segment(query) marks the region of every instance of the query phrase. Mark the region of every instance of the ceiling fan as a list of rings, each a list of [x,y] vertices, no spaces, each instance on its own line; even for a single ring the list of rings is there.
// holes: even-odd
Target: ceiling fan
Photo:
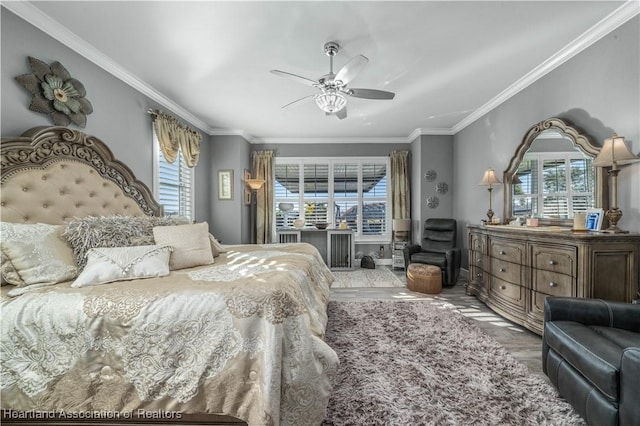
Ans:
[[[317,80],[313,80],[294,74],[278,70],[270,70],[271,73],[306,85],[318,88],[320,93],[309,95],[283,106],[285,108],[304,101],[313,99],[319,108],[325,111],[326,115],[336,115],[340,120],[347,117],[346,106],[347,100],[345,96],[368,99],[381,100],[389,100],[394,98],[395,93],[381,90],[358,88],[348,88],[347,84],[361,71],[368,62],[368,58],[360,54],[353,58],[336,73],[333,72],[333,57],[339,52],[339,43],[331,41],[324,44],[324,52],[330,59],[330,68],[329,73],[324,75]]]

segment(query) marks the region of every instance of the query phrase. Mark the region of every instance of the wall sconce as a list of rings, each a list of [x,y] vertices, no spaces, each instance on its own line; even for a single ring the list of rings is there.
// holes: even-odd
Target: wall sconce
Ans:
[[[593,166],[600,167],[611,167],[608,173],[611,177],[611,185],[612,199],[611,206],[605,214],[611,226],[602,232],[612,233],[626,233],[629,231],[624,231],[618,228],[617,224],[623,214],[617,205],[617,179],[619,171],[618,166],[635,162],[640,160],[640,158],[633,154],[625,142],[624,137],[620,137],[614,133],[611,138],[605,140],[603,146],[593,162]]]
[[[254,244],[256,243],[256,235],[257,231],[256,228],[257,224],[256,223],[257,209],[257,191],[261,189],[265,182],[265,180],[261,179],[254,178],[254,179],[248,178],[250,179],[245,179],[245,184],[252,190],[252,198],[253,200],[250,212],[251,214],[250,222],[251,224],[251,243]],[[253,193],[256,193],[254,197]]]
[[[253,191],[257,191],[257,190],[261,189],[265,182],[265,180],[261,179],[246,179],[245,182]]]
[[[491,168],[488,168],[484,173],[483,177],[479,185],[488,186],[489,198],[489,208],[487,212],[487,215],[489,219],[488,222],[492,223],[494,213],[492,209],[492,185],[501,183],[501,182],[496,175],[495,171]]]

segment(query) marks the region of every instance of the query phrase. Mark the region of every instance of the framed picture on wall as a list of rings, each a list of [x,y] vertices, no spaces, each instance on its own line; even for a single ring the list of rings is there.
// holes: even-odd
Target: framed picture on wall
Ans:
[[[603,222],[604,213],[603,209],[596,208],[592,209],[588,209],[586,212],[586,229],[590,231],[596,231],[600,230]]]
[[[219,170],[218,173],[218,200],[233,200],[233,170]]]
[[[250,205],[251,203],[251,191],[246,182],[250,179],[251,179],[251,175],[249,170],[245,169],[244,172],[244,204],[246,205]]]

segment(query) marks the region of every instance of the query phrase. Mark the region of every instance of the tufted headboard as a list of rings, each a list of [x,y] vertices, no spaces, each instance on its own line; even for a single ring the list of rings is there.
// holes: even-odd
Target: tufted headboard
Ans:
[[[123,163],[114,158],[109,148],[99,139],[79,131],[62,127],[35,127],[14,138],[2,138],[0,145],[0,220],[10,222],[61,224],[74,217],[97,216],[113,214],[132,215],[162,215],[162,208],[154,199],[148,187],[136,179],[131,170]]]

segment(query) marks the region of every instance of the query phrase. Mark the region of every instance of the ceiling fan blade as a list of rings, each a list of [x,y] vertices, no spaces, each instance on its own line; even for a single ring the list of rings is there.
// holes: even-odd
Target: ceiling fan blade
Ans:
[[[318,85],[318,82],[307,78],[290,73],[278,70],[269,70],[272,74],[292,80],[306,85],[314,87]]]
[[[313,98],[316,95],[309,95],[302,98],[298,99],[283,106],[280,108],[283,109],[289,107],[295,104],[299,105],[303,103],[302,102]]]
[[[340,81],[345,85],[355,77],[364,67],[368,62],[368,58],[362,55],[358,55],[353,58],[344,66],[339,70],[334,79],[334,81]]]
[[[355,89],[348,89],[347,94],[353,97],[369,99],[386,100],[394,99],[395,93],[386,91],[371,89],[353,88]]]
[[[335,113],[335,114],[338,118],[342,120],[343,119],[347,117],[347,110],[346,106],[340,110]]]

